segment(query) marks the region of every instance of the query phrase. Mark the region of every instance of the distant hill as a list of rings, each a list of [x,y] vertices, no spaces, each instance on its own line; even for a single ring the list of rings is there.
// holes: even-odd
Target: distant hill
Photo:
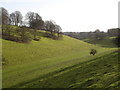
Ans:
[[[96,44],[103,47],[113,48],[117,47],[115,43],[115,38],[118,37],[119,31],[120,31],[119,28],[111,28],[113,29],[109,29],[107,30],[109,31],[105,32],[98,30],[98,29],[92,32],[64,32],[65,35],[78,39],[88,43],[95,44]]]
[[[93,39],[95,40],[88,39],[84,39],[82,40],[88,43],[99,45],[99,46],[109,48],[113,48],[117,47],[115,43],[115,38],[117,37],[104,37],[106,38],[99,40],[97,40]]]

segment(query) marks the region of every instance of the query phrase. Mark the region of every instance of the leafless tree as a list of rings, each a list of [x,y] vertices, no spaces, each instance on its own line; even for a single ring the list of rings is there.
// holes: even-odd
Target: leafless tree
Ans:
[[[44,21],[43,21],[41,16],[37,13],[32,12],[28,12],[26,15],[26,19],[28,22],[30,28],[38,29],[42,29],[43,25],[44,25]]]
[[[9,19],[10,25],[15,25],[15,13],[11,13]]]
[[[50,31],[51,33],[52,35],[54,31],[55,33],[55,22],[51,20],[50,21],[46,20],[48,21],[45,21],[45,27],[46,31]]]
[[[22,19],[23,17],[20,11],[16,11],[10,14],[10,24],[13,25],[20,26],[18,25],[22,24]]]
[[[58,25],[55,25],[55,31],[58,35],[59,38],[60,36],[61,31],[62,33],[62,28]]]
[[[0,10],[0,14],[1,12],[0,17],[3,17],[1,18],[2,20],[2,24],[4,25],[8,25],[9,23],[9,13],[8,12],[5,8],[1,7]]]

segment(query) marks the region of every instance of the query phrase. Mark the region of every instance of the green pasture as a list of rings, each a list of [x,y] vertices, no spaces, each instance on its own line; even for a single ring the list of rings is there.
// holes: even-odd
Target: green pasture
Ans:
[[[41,37],[40,41],[33,41],[29,43],[23,44],[25,43],[19,43],[6,40],[2,40],[2,53],[3,53],[2,57],[4,61],[2,73],[3,73],[3,83],[2,81],[3,88],[16,87],[21,87],[21,85],[25,85],[25,83],[27,83],[35,79],[45,75],[51,72],[52,72],[66,68],[76,64],[88,61],[95,58],[96,57],[101,56],[109,52],[116,50],[116,48],[106,48],[100,47],[96,45],[89,44],[84,42],[67,36],[62,36],[64,37],[60,40],[54,40],[47,38]],[[98,53],[94,56],[90,55],[89,53],[92,48],[96,49]]]
[[[118,52],[110,52],[105,54],[101,56],[96,56],[92,59],[82,62],[72,66],[58,71],[51,74],[47,74],[46,76],[42,77],[40,77],[27,83],[23,84],[22,84],[18,87],[25,88],[70,88],[68,89],[73,88],[102,88],[114,88],[111,90],[117,90],[115,89],[119,88],[120,83],[119,78],[120,77],[119,74],[118,67],[120,63],[119,64],[118,57]]]

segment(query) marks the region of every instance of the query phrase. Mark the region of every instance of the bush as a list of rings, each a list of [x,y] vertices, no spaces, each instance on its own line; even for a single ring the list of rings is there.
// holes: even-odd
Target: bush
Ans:
[[[2,31],[3,31],[2,34],[2,38],[4,39],[13,41],[18,42],[24,42],[24,43],[28,42],[32,40],[32,36],[29,30],[27,29],[29,28],[23,27],[14,27],[7,25],[5,26],[3,26]]]
[[[46,33],[48,32],[44,33],[43,32],[43,37],[52,38],[53,35],[50,33]]]
[[[21,35],[21,42],[22,42],[26,43],[31,41],[32,39],[32,37],[30,33],[29,32],[25,32],[25,33]]]
[[[41,39],[39,38],[34,38],[35,41],[39,41]]]
[[[58,38],[55,34],[47,33],[48,32],[44,33],[43,32],[43,37],[51,38],[55,40],[58,40],[59,36]]]
[[[3,35],[2,38],[6,40],[9,40],[17,42],[21,41],[21,38],[16,36],[10,35],[11,36]]]
[[[93,49],[91,49],[90,54],[95,55],[97,52],[97,50]]]

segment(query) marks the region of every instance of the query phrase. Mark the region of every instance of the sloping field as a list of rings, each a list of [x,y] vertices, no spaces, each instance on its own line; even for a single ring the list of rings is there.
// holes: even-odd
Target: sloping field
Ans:
[[[43,38],[39,41],[33,41],[27,44],[12,42],[13,41],[2,40],[3,44],[2,51],[3,49],[3,58],[4,62],[3,69],[3,88],[11,87],[16,86],[20,86],[18,85],[23,84],[35,79],[41,76],[43,76],[51,72],[65,68],[82,62],[95,58],[95,57],[90,55],[89,53],[91,48],[93,48],[97,50],[98,52],[96,56],[101,56],[111,51],[115,50],[114,48],[110,49],[111,48],[103,48],[90,44],[86,43],[82,41],[65,36],[64,35],[62,40],[54,40],[46,38]]]
[[[28,83],[26,83],[20,86],[20,87],[25,88],[111,88],[116,89],[114,88],[119,88],[120,84],[119,77],[120,79],[120,72],[118,71],[118,67],[120,63],[118,60],[118,56],[119,56],[117,51],[115,52],[110,52],[102,56],[96,57],[95,55],[95,58],[78,64],[72,66],[58,71],[52,73],[40,78],[35,79]],[[119,53],[120,55],[120,50]]]

